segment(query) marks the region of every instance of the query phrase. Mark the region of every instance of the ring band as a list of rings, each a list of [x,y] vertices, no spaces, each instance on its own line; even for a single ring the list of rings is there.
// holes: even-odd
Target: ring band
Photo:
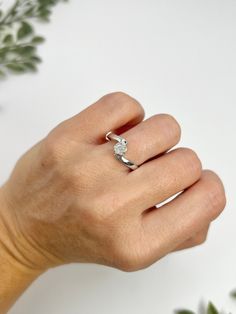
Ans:
[[[105,135],[107,141],[115,140],[117,142],[114,146],[114,154],[116,158],[126,166],[132,170],[135,170],[139,167],[131,161],[129,160],[125,157],[125,153],[127,152],[127,144],[128,144],[127,140],[126,140],[120,136],[117,135],[111,131]]]

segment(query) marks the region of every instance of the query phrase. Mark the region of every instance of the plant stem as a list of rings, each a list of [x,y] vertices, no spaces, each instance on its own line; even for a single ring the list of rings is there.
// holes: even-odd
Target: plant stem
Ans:
[[[1,52],[8,51],[13,51],[17,48],[23,48],[31,45],[29,44],[31,43],[20,43],[22,44],[17,44],[7,47],[0,48],[0,55],[1,53]]]
[[[9,10],[7,14],[5,16],[0,22],[0,26],[8,25],[12,23],[13,22],[7,22],[7,20],[11,15],[12,17],[13,12],[16,10],[20,3],[20,0],[16,0],[16,1],[13,5]]]
[[[14,60],[2,63],[0,63],[0,68],[2,66],[3,67],[13,63],[14,61],[14,64],[24,64],[30,61],[27,59],[22,59],[20,60],[16,59]]]

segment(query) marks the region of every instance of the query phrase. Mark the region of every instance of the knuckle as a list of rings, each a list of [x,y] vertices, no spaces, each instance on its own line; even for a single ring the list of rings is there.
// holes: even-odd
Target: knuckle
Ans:
[[[43,141],[42,144],[41,148],[42,156],[42,164],[43,166],[56,164],[61,161],[64,155],[64,151],[62,143],[59,137],[54,136],[49,134]]]
[[[180,140],[181,134],[181,129],[180,125],[177,121],[172,115],[163,113],[165,114],[162,114],[156,115],[156,119],[159,119],[160,122],[162,127],[165,131],[165,135],[169,135],[169,137],[174,139],[176,143]]]
[[[131,272],[136,271],[145,267],[145,257],[142,253],[141,248],[139,245],[134,245],[134,238],[127,231],[127,227],[126,230],[123,230],[117,229],[113,237],[111,242],[113,243],[112,247],[113,257],[114,263],[113,261],[113,266],[117,268],[126,272]]]
[[[102,98],[105,103],[114,104],[114,106],[120,105],[124,102],[126,102],[130,100],[131,98],[129,95],[119,91],[117,92],[113,92],[106,95],[102,97]]]
[[[122,253],[118,252],[120,253],[117,255],[116,267],[121,270],[127,272],[133,272],[138,270],[142,268],[141,264],[137,257],[136,257],[129,251],[130,252]]]
[[[135,113],[141,116],[144,116],[144,110],[140,103],[137,100],[125,93],[120,91],[118,91],[105,95],[103,98],[104,101],[110,103],[111,103],[115,106],[123,107],[121,108],[133,114]]]
[[[226,198],[224,188],[222,183],[220,179],[214,172],[210,171],[205,171],[204,173],[207,177],[205,183],[205,194],[208,211],[209,211],[211,215],[211,219],[214,219],[218,217],[218,216],[226,206]]]
[[[197,235],[193,241],[193,244],[196,246],[200,245],[206,242],[207,237],[207,233],[208,232]]]
[[[105,97],[114,99],[114,100],[118,99],[118,100],[126,98],[129,98],[127,99],[131,98],[129,95],[124,92],[120,91],[117,91],[110,93],[106,95],[105,96]]]
[[[125,93],[121,91],[115,91],[117,92],[113,92],[108,94],[104,96],[104,99],[117,103],[119,103],[123,101],[128,101],[132,99],[132,97]]]
[[[130,97],[129,100],[127,98],[127,102],[124,102],[124,105],[127,105],[131,113],[136,112],[136,114],[139,114],[140,116],[144,116],[144,110],[140,103],[136,100],[135,99]]]
[[[122,264],[119,268],[121,270],[125,272],[134,272],[139,270],[140,268],[134,265],[129,262],[126,262]]]
[[[202,165],[200,160],[197,154],[192,149],[188,148],[181,148],[179,149],[178,149],[183,159],[183,163],[184,167],[187,171],[191,173],[191,175],[195,177],[196,178],[200,178],[202,171]]]

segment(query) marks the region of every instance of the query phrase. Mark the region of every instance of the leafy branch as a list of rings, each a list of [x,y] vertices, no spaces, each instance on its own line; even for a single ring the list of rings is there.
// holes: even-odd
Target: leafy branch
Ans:
[[[37,66],[41,61],[40,57],[37,54],[37,46],[46,40],[41,36],[36,35],[32,22],[34,19],[43,22],[49,22],[53,7],[58,3],[67,0],[16,0],[6,13],[0,10],[0,76],[5,76],[10,72],[19,73],[23,73],[37,70]]]
[[[213,303],[211,302],[210,301],[207,307],[204,312],[204,314],[220,314],[221,312],[217,310],[217,309]],[[180,310],[176,310],[175,313],[176,314],[196,314],[196,313],[190,310],[184,309]],[[235,300],[236,300],[236,290],[234,290],[230,293],[230,297]],[[231,314],[230,312],[229,314]]]
[[[205,312],[205,314],[220,314],[220,313],[213,304],[214,303],[209,302],[209,303]],[[183,309],[184,310],[179,310],[175,311],[175,314],[197,314],[192,311]]]

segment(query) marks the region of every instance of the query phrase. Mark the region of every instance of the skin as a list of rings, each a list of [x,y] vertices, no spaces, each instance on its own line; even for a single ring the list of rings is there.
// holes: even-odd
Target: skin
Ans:
[[[116,92],[105,96],[77,115],[61,123],[23,156],[18,161],[9,179],[0,190],[0,270],[1,274],[0,289],[0,312],[5,313],[28,286],[41,274],[50,268],[73,262],[101,264],[117,268],[124,271],[134,271],[147,267],[172,251],[199,245],[205,241],[210,223],[221,213],[226,203],[223,185],[217,175],[211,171],[202,169],[201,163],[195,152],[188,148],[173,148],[180,140],[180,126],[172,116],[164,114],[155,115],[144,121],[144,111],[141,105],[133,98],[121,92]],[[126,156],[140,166],[137,170],[131,171],[116,159],[113,154],[113,143],[105,141],[105,134],[111,129],[128,140],[128,151]],[[161,203],[177,193],[180,193],[168,203]]]

